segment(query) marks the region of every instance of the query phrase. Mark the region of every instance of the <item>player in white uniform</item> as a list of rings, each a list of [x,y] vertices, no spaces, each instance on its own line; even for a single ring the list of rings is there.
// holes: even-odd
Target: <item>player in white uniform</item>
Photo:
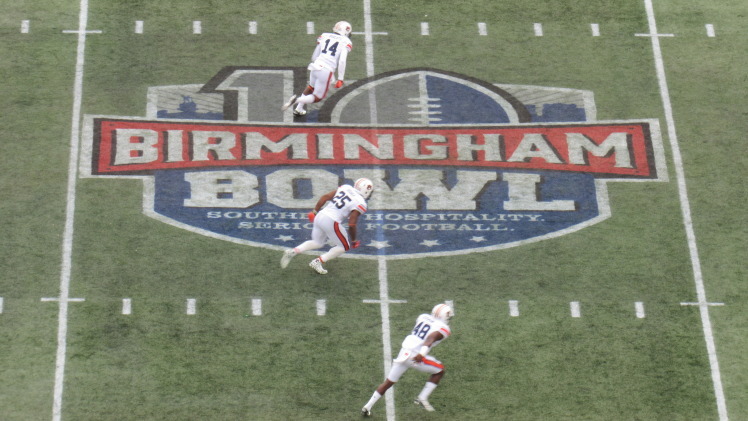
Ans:
[[[320,274],[326,274],[327,272],[322,265],[349,250],[360,246],[360,241],[356,240],[357,234],[356,226],[359,216],[367,211],[367,200],[373,191],[373,184],[368,178],[360,178],[352,185],[343,185],[332,191],[320,197],[313,211],[308,214],[309,219],[313,224],[311,239],[292,249],[286,250],[281,260],[281,267],[286,268],[293,257],[299,253],[320,248],[330,240],[334,245],[330,250],[310,262],[309,266]],[[348,230],[346,231],[342,224],[348,218]]]
[[[312,61],[308,67],[310,74],[309,83],[301,95],[293,95],[282,107],[283,111],[296,104],[294,115],[302,116],[306,114],[305,105],[321,101],[326,97],[330,84],[334,79],[334,73],[337,68],[338,76],[335,87],[339,89],[343,86],[348,52],[352,51],[352,41],[348,38],[352,29],[350,24],[344,20],[336,23],[333,29],[333,33],[322,33],[317,40],[317,45],[312,56]]]
[[[362,409],[361,413],[366,416],[370,416],[372,407],[385,393],[391,387],[398,381],[408,368],[413,368],[419,371],[431,374],[423,389],[415,399],[414,403],[429,411],[435,411],[427,399],[437,386],[445,372],[443,364],[428,354],[432,348],[451,335],[451,331],[448,325],[449,321],[454,314],[453,310],[449,305],[441,303],[435,306],[430,314],[421,314],[417,319],[413,330],[402,342],[401,349],[397,357],[393,362],[391,369],[385,380],[375,391],[370,399]]]

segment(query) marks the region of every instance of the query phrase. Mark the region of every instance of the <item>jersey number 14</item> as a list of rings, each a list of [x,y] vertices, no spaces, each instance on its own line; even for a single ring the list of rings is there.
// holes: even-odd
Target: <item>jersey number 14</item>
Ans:
[[[336,41],[331,45],[330,44],[331,40],[330,39],[326,39],[324,48],[320,51],[324,54],[329,54],[334,57],[336,53],[339,43],[340,42]]]

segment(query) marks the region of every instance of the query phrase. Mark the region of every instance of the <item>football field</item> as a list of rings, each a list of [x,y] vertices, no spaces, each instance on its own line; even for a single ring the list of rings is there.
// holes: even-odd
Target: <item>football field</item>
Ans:
[[[0,183],[0,420],[361,420],[360,410],[383,379],[417,316],[445,300],[455,308],[451,336],[430,353],[446,366],[446,374],[430,398],[434,413],[412,405],[428,376],[411,369],[373,408],[371,420],[747,420],[748,412],[748,289],[746,285],[748,169],[748,3],[735,0],[571,0],[523,2],[415,0],[223,1],[37,0],[5,3],[0,19],[2,84],[0,123]],[[285,270],[278,265],[284,250],[310,238],[307,216],[321,194],[360,177],[372,178],[376,189],[358,226],[361,247],[325,264],[326,276],[307,266],[315,253],[297,256]],[[280,108],[287,97],[304,89],[315,39],[341,19],[353,26],[344,84],[299,118]]]

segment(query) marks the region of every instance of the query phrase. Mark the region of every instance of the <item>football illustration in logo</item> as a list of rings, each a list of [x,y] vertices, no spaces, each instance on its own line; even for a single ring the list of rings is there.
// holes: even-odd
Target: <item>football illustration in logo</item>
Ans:
[[[345,254],[354,258],[399,258],[467,253],[505,248],[568,234],[611,217],[606,186],[608,182],[668,181],[658,120],[598,121],[592,92],[559,88],[493,84],[463,75],[427,68],[398,70],[355,82],[310,107],[307,116],[295,119],[290,110],[281,111],[280,106],[292,93],[302,91],[306,83],[306,68],[226,67],[205,84],[150,87],[145,118],[86,115],[81,173],[88,177],[143,179],[145,215],[203,235],[254,246],[283,249],[308,238],[311,227],[305,216],[323,193],[362,177],[371,178],[376,188],[358,225],[362,246]]]

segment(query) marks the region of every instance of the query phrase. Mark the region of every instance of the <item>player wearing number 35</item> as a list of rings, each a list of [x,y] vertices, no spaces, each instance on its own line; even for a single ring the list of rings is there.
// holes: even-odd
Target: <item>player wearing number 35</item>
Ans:
[[[327,270],[321,265],[360,245],[360,241],[357,240],[357,231],[356,226],[359,216],[367,211],[367,201],[374,189],[372,182],[366,178],[357,179],[353,186],[345,184],[332,191],[321,196],[312,212],[308,213],[308,218],[313,224],[311,239],[294,248],[285,251],[280,263],[282,268],[286,268],[293,257],[299,253],[320,248],[329,241],[334,245],[330,250],[310,262],[309,266],[320,274],[326,274]],[[348,227],[347,231],[342,224],[348,218]]]
[[[435,306],[430,314],[422,314],[417,318],[414,328],[402,343],[399,355],[394,360],[391,368],[385,380],[375,391],[369,400],[360,411],[365,416],[370,416],[372,406],[391,388],[410,367],[419,371],[431,374],[425,386],[415,399],[414,403],[428,411],[434,411],[428,400],[429,396],[437,386],[445,371],[442,363],[428,354],[432,348],[451,335],[451,331],[448,324],[454,313],[453,308],[443,303]]]
[[[317,45],[312,56],[312,61],[309,65],[310,76],[308,85],[301,95],[294,95],[280,108],[284,111],[295,104],[294,115],[303,116],[308,112],[304,109],[304,105],[318,102],[325,98],[331,84],[334,80],[334,73],[337,68],[338,78],[334,88],[341,88],[343,84],[348,53],[352,50],[352,43],[349,38],[352,28],[349,22],[341,21],[334,24],[333,33],[322,33],[317,40]]]

